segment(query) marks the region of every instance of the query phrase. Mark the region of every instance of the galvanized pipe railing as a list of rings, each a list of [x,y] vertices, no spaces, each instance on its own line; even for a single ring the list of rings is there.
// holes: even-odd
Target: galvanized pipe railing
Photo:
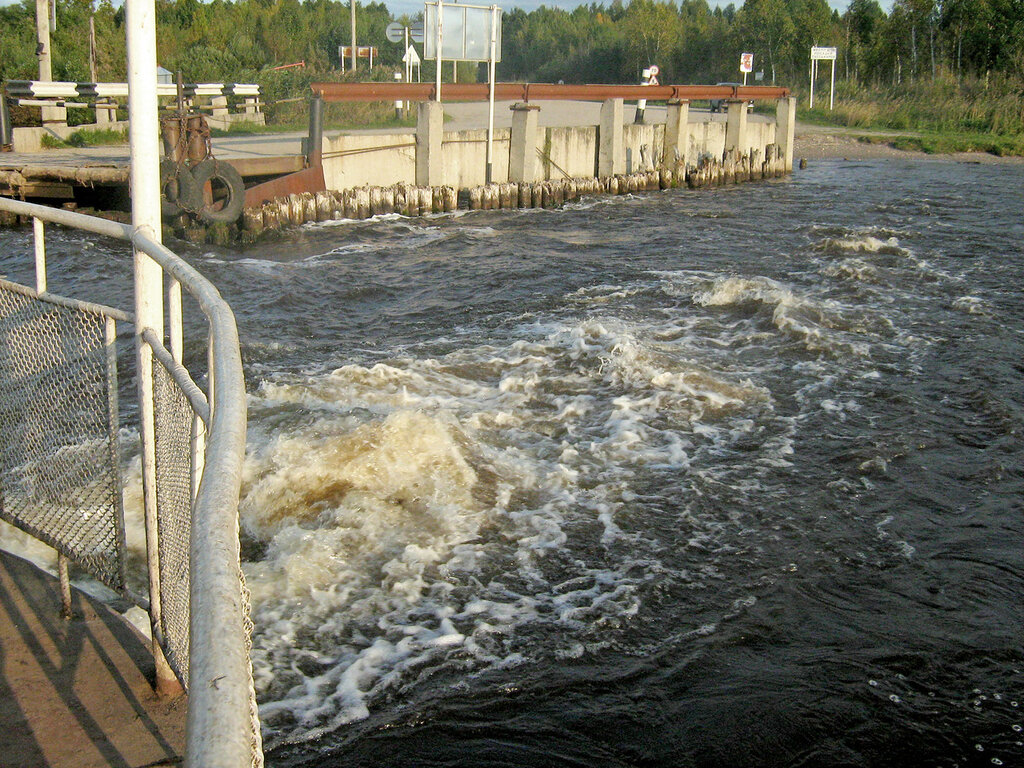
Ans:
[[[164,273],[193,296],[208,321],[210,353],[208,397],[204,398],[174,354],[166,350],[157,334],[136,326],[143,343],[153,350],[158,361],[170,370],[201,418],[209,423],[206,449],[199,465],[201,476],[193,504],[190,543],[189,675],[185,682],[189,695],[186,763],[190,766],[220,766],[238,768],[262,763],[262,753],[248,650],[247,601],[239,563],[238,504],[246,430],[246,399],[238,337],[233,312],[213,285],[171,251],[134,227],[72,212],[0,197],[0,210],[33,219],[36,248],[36,296],[47,291],[44,221],[127,241],[158,264]]]

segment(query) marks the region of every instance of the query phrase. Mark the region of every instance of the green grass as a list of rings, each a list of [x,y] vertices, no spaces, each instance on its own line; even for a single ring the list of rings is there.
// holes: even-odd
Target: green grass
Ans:
[[[924,133],[916,135],[898,136],[861,136],[858,140],[868,143],[886,143],[898,149],[920,151],[930,154],[947,154],[957,152],[982,152],[1001,157],[1024,156],[1024,136],[998,136],[990,134],[951,134]]]
[[[65,141],[48,134],[42,134],[41,145],[46,148],[64,148],[73,147],[80,148],[85,147],[124,144],[128,143],[127,129],[114,130],[110,129],[83,129],[72,132]]]
[[[981,151],[1001,156],[1024,155],[1024,85],[1017,79],[1006,77],[958,79],[947,73],[934,78],[892,87],[870,87],[849,83],[838,83],[834,109],[830,111],[821,105],[827,104],[827,97],[817,104],[815,110],[799,109],[799,119],[811,123],[877,131],[910,132],[899,137],[877,137],[872,140],[933,153],[964,151]]]

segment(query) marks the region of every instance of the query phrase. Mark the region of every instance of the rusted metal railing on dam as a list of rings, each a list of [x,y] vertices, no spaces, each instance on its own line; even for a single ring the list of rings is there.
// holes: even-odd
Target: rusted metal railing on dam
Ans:
[[[645,85],[514,83],[495,83],[494,89],[495,100],[528,102],[542,100],[602,101],[609,99],[645,99],[650,101],[723,99],[728,100],[775,100],[790,96],[789,88],[768,86],[684,85]],[[353,83],[313,82],[310,87],[326,101],[427,101],[435,99],[436,89],[433,83],[364,82]],[[445,101],[477,101],[489,99],[489,86],[485,83],[445,83],[443,93]]]

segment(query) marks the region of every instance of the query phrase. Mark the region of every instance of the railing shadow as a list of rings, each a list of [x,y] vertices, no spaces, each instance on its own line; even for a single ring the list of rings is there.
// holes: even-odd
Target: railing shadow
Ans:
[[[149,687],[154,671],[153,660],[142,638],[123,621],[78,591],[74,591],[72,619],[61,620],[59,590],[55,579],[22,559],[0,552],[0,645],[3,661],[0,689],[5,705],[0,708],[0,752],[6,767],[82,765],[98,762],[116,768],[143,765],[178,765],[183,760],[185,704],[159,702]]]

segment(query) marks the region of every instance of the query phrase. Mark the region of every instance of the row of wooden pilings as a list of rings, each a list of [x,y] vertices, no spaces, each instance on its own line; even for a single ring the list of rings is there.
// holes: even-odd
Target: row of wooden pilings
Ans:
[[[681,187],[702,188],[783,176],[786,172],[784,161],[777,145],[769,145],[765,153],[756,150],[744,155],[727,151],[721,159],[704,156],[694,166],[655,170],[598,178],[569,178],[529,183],[496,183],[457,191],[453,186],[419,187],[400,184],[386,187],[368,186],[332,192],[291,194],[245,210],[240,224],[244,240],[254,239],[267,232],[311,222],[347,219],[365,219],[376,215],[397,214],[412,216],[449,212],[459,209],[488,210],[515,208],[554,208],[584,196],[625,194]]]

